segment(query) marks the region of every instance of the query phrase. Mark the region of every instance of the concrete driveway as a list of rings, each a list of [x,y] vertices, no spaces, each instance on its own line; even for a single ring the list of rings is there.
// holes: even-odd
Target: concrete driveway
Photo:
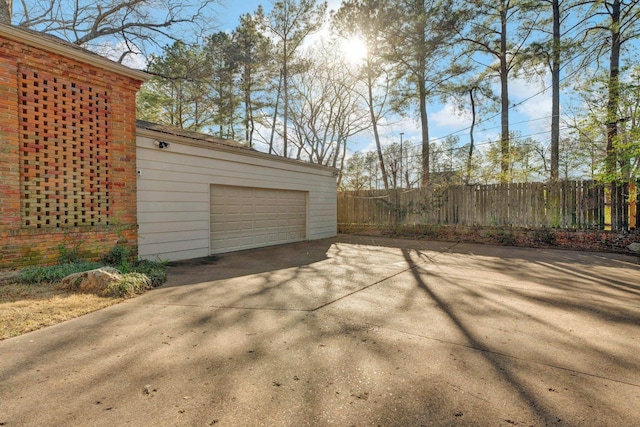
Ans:
[[[637,257],[591,253],[343,236],[332,239],[225,255],[216,260],[200,260],[171,267],[168,284],[138,298],[56,326],[0,342],[0,426],[32,425],[151,426],[446,426],[640,426],[640,269]]]

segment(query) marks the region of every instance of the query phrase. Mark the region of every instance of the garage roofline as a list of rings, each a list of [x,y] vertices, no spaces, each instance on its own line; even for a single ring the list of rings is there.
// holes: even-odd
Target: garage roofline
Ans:
[[[138,136],[146,137],[154,139],[160,139],[195,147],[217,150],[223,152],[238,154],[300,166],[309,167],[324,171],[333,173],[334,175],[338,173],[338,169],[330,166],[326,166],[307,162],[301,160],[286,158],[266,153],[260,152],[248,147],[243,146],[238,142],[230,140],[230,143],[239,145],[227,145],[222,142],[212,141],[212,135],[202,134],[202,139],[184,136],[169,132],[165,132],[157,130],[147,129],[138,125],[136,131]]]

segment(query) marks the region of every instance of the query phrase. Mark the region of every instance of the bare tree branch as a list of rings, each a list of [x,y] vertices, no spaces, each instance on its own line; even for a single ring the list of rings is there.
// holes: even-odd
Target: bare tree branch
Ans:
[[[106,45],[122,48],[118,60],[122,61],[131,53],[147,53],[151,46],[162,46],[181,39],[186,31],[193,31],[197,37],[205,29],[210,29],[215,15],[214,6],[218,5],[220,0],[195,0],[191,2],[184,2],[176,0],[110,0],[99,2],[88,0],[22,0],[15,13],[14,22],[20,26],[55,35],[76,44],[95,50],[102,50]]]

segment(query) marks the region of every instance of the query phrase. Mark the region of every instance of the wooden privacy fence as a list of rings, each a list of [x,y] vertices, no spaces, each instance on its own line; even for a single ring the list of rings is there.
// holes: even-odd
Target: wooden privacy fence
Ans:
[[[406,190],[342,192],[338,194],[338,223],[345,224],[390,225],[430,225],[503,226],[537,228],[607,229],[621,230],[635,227],[638,215],[635,209],[635,197],[631,197],[633,210],[629,203],[629,185],[614,187],[612,196],[611,187],[591,181],[566,181],[557,183],[530,183],[483,185],[462,185]],[[611,209],[611,200],[614,200],[614,209]],[[630,188],[635,193],[635,185]]]

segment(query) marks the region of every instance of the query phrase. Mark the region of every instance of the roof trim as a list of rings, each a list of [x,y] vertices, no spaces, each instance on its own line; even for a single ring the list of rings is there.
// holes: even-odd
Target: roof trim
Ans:
[[[182,129],[172,126],[164,125],[143,120],[137,118],[136,123],[137,128],[156,131],[161,133],[165,133],[170,135],[181,136],[185,138],[201,141],[208,143],[226,145],[238,148],[251,150],[251,148],[237,141],[223,138],[212,135],[190,130]]]
[[[330,166],[326,166],[289,158],[282,157],[257,151],[247,147],[236,147],[219,143],[197,139],[187,137],[154,130],[137,127],[136,132],[137,136],[146,137],[156,139],[163,139],[190,146],[214,150],[269,160],[305,167],[309,167],[331,173],[335,174],[338,170]]]
[[[41,49],[67,57],[75,60],[93,65],[108,71],[144,82],[150,79],[151,75],[143,71],[130,68],[87,50],[57,37],[29,30],[26,30],[19,27],[0,23],[0,36],[10,40],[17,41],[35,48]]]

